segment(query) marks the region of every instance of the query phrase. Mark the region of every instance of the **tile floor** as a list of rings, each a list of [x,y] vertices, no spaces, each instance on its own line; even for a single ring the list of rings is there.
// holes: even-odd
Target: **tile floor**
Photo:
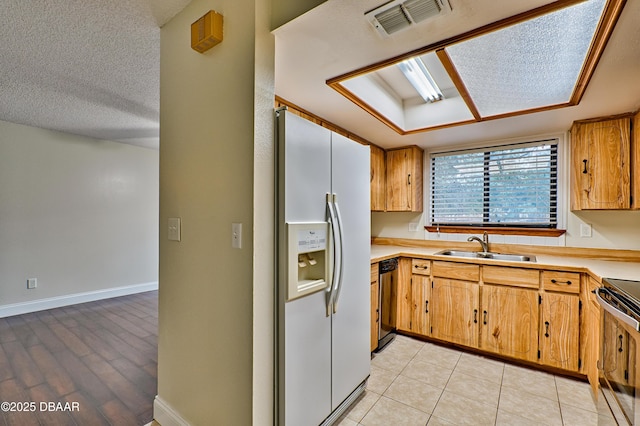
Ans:
[[[614,419],[598,415],[588,383],[502,362],[398,335],[395,340],[372,359],[371,374],[365,393],[338,422],[339,426],[406,425],[580,425],[615,425]]]

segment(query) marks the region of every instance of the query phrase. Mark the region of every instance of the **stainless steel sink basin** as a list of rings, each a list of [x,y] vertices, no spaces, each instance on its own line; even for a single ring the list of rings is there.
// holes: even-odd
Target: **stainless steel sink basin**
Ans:
[[[437,255],[441,255],[457,257],[475,258],[488,259],[509,261],[530,262],[536,262],[535,256],[515,254],[505,254],[488,252],[488,253],[457,250],[443,250],[435,254]]]

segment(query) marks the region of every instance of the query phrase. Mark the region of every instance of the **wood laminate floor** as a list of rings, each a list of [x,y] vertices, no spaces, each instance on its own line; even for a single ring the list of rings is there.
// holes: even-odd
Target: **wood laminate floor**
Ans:
[[[104,425],[131,426],[148,424],[153,418],[152,406],[157,390],[157,291],[138,294],[4,318],[0,318],[0,425]]]

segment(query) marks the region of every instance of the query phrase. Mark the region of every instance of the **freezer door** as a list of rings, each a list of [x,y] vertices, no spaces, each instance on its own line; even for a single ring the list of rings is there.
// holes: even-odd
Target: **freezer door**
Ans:
[[[278,346],[278,424],[289,426],[318,426],[331,412],[331,317],[327,316],[326,291],[320,291],[286,303],[285,271],[287,267],[286,257],[285,223],[318,222],[326,221],[326,194],[330,192],[331,131],[285,111],[280,111],[277,123],[278,151],[277,169],[278,177],[278,280],[276,297],[278,302],[277,332]]]
[[[331,131],[283,110],[285,132],[279,143],[279,163],[285,166],[279,168],[279,177],[284,185],[281,189],[280,197],[283,203],[284,216],[281,223],[292,222],[321,222],[326,220],[326,194],[330,192],[331,178],[331,155],[330,151],[331,141]],[[282,127],[282,119],[279,123],[279,128]]]
[[[332,410],[336,408],[353,390],[370,375],[370,278],[370,193],[369,184],[370,160],[369,147],[354,142],[337,134],[332,133],[332,192],[336,194],[336,201],[340,213],[343,247],[343,266],[342,281],[338,293],[332,320]]]
[[[324,292],[317,292],[285,304],[285,343],[284,352],[279,358],[281,373],[283,373],[284,393],[280,395],[281,411],[284,403],[284,410],[279,413],[285,417],[278,424],[290,426],[318,426],[331,412],[331,318],[326,316]]]

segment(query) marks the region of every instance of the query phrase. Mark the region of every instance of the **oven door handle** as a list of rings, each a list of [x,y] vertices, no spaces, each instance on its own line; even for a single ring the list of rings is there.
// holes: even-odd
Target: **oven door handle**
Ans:
[[[640,331],[640,324],[638,321],[617,309],[617,308],[609,303],[603,298],[602,299],[601,294],[608,294],[609,296],[618,300],[614,294],[605,288],[599,288],[594,292],[598,302],[603,308],[604,310],[608,312],[615,317],[625,323],[633,327],[636,331]]]

